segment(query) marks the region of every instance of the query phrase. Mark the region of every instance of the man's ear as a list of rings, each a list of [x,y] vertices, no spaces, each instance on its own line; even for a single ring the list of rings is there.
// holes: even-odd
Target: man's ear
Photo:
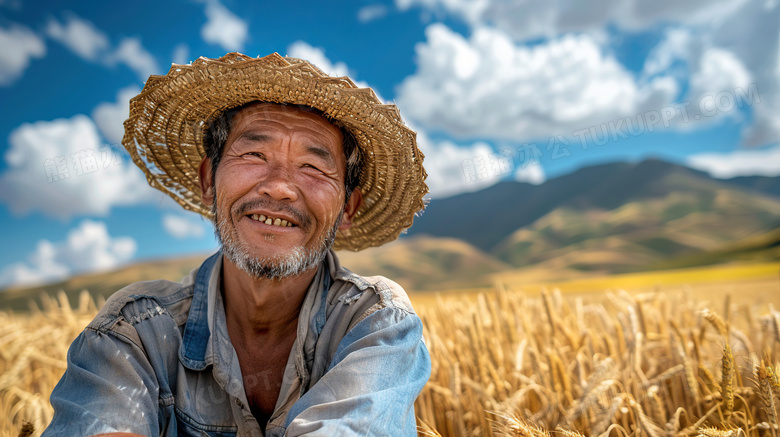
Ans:
[[[344,213],[340,223],[338,229],[342,231],[349,229],[352,225],[352,219],[362,203],[362,194],[359,189],[355,188],[352,193],[345,207]]]
[[[204,204],[208,206],[211,206],[214,200],[214,187],[212,177],[211,162],[209,158],[204,158],[199,167],[199,182],[201,190],[201,197]]]

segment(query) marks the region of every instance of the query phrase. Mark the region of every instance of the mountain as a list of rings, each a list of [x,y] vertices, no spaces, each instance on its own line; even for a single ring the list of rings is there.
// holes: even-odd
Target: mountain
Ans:
[[[780,198],[780,177],[754,176],[744,176],[742,177],[737,177],[725,180],[727,183],[738,185]]]
[[[409,290],[434,289],[440,290],[486,286],[493,285],[487,278],[490,274],[510,269],[511,266],[461,240],[450,238],[438,238],[422,235],[395,241],[381,247],[358,252],[342,251],[338,253],[342,265],[363,276],[381,275],[388,277]]]
[[[747,238],[723,246],[715,250],[661,261],[648,267],[652,269],[663,270],[724,263],[739,261],[759,262],[764,261],[775,261],[780,259],[780,227],[772,231]]]
[[[714,179],[706,173],[655,159],[637,163],[614,163],[587,167],[536,186],[518,182],[504,182],[480,191],[432,201],[428,208],[409,231],[410,235],[423,234],[461,239],[512,264],[535,261],[522,257],[522,251],[538,252],[582,243],[590,239],[621,235],[636,244],[635,238],[643,239],[641,244],[666,255],[693,250],[707,250],[718,244],[780,226],[780,194],[777,190],[780,178],[737,178],[730,180]],[[707,241],[696,242],[690,237],[680,246],[675,236],[687,229]],[[669,228],[671,235],[665,235],[665,222],[673,222],[679,229]],[[708,223],[706,230],[696,231],[697,224]],[[508,247],[513,242],[520,244],[514,250]],[[513,235],[524,230],[527,235]],[[617,215],[608,221],[603,221],[613,214]],[[548,227],[548,222],[559,226]],[[723,236],[713,234],[725,232]]]

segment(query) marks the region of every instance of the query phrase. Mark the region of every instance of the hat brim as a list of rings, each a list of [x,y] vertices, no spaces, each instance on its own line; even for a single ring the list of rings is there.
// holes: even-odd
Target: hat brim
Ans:
[[[415,214],[424,209],[423,197],[428,191],[422,153],[416,145],[416,134],[405,125],[396,106],[383,104],[370,88],[358,88],[348,77],[330,77],[307,61],[282,57],[276,53],[260,58],[252,58],[239,53],[230,53],[218,59],[200,58],[189,65],[173,65],[166,76],[150,76],[141,93],[130,101],[130,116],[124,123],[125,133],[122,142],[134,161],[145,173],[150,185],[166,193],[186,209],[191,210],[211,219],[211,209],[202,202],[197,170],[205,155],[203,143],[204,131],[208,124],[226,110],[254,101],[259,101],[309,106],[320,111],[327,117],[352,133],[363,152],[364,164],[359,188],[364,200],[353,218],[351,228],[337,233],[333,249],[360,250],[395,240],[403,230],[412,225]]]

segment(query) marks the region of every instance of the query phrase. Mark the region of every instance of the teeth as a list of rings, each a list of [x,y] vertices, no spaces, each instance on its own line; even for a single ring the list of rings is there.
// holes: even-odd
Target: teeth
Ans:
[[[293,225],[292,223],[282,219],[276,218],[268,217],[262,214],[258,215],[259,214],[251,214],[251,219],[259,221],[269,225],[279,226],[284,227],[292,227]]]

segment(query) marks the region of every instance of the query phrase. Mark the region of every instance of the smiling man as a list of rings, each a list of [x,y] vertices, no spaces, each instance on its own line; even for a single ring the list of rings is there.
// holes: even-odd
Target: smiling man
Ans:
[[[183,206],[212,219],[221,249],[180,282],[154,281],[135,283],[115,293],[69,349],[67,370],[50,398],[56,414],[43,436],[174,436],[417,435],[413,402],[430,375],[430,359],[422,337],[422,326],[402,288],[384,277],[361,277],[342,267],[333,249],[359,250],[394,240],[424,207],[425,173],[414,133],[403,124],[395,106],[382,104],[370,89],[359,89],[348,78],[331,78],[307,62],[274,54],[259,59],[233,53],[218,59],[201,58],[187,66],[175,65],[166,76],[152,76],[132,103],[123,143],[151,183]]]

